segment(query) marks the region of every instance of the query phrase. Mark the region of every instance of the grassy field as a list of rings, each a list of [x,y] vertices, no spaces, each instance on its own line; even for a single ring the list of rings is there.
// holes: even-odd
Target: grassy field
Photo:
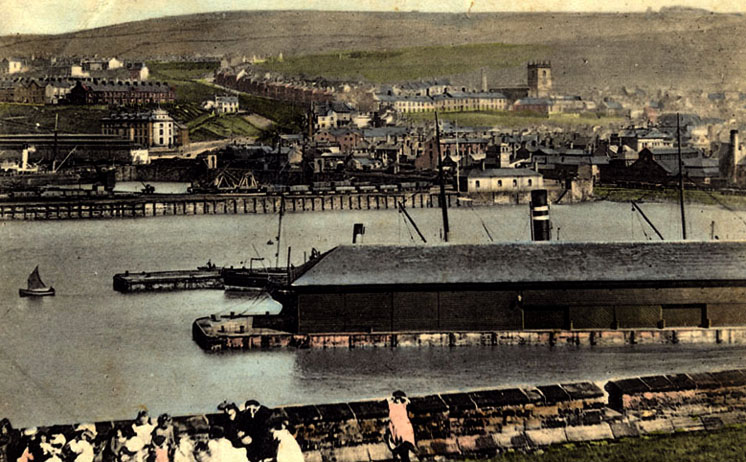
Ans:
[[[546,51],[548,47],[537,45],[515,45],[500,43],[487,43],[452,46],[435,46],[402,48],[388,51],[348,51],[287,57],[283,61],[271,60],[260,65],[263,68],[288,74],[326,77],[333,79],[364,79],[371,82],[383,83],[432,78],[469,72],[485,67],[496,69],[506,68],[519,65]]]
[[[23,104],[16,104],[0,103],[0,133],[12,134],[17,133],[53,133],[55,125],[55,115],[59,116],[58,128],[60,133],[101,133],[100,119],[110,113],[105,106],[38,106]]]
[[[217,92],[216,90],[196,81],[204,76],[210,74],[218,67],[218,63],[208,62],[148,62],[147,64],[151,73],[150,80],[167,82],[174,88],[177,103],[201,102],[201,101],[213,98]]]
[[[545,125],[565,127],[571,127],[583,125],[615,125],[624,122],[624,118],[588,116],[576,116],[568,114],[557,114],[547,117],[531,114],[502,111],[491,112],[487,111],[479,111],[475,112],[456,112],[438,113],[439,119],[455,122],[462,126],[506,127],[510,128],[525,127],[535,125]],[[431,113],[411,113],[404,116],[415,122],[422,121],[433,121],[435,116]]]
[[[490,460],[496,462],[573,462],[577,461],[592,462],[707,462],[719,461],[740,462],[746,461],[746,428],[739,426],[712,432],[680,433],[671,435],[659,435],[625,439],[609,442],[569,444],[552,447],[534,454],[508,453]]]
[[[176,95],[176,103],[169,109],[177,119],[190,127],[190,135],[194,141],[227,137],[230,133],[255,137],[257,129],[246,120],[239,117],[230,117],[208,123],[203,123],[211,116],[199,106],[201,102],[212,98],[216,95],[225,94],[226,91],[209,83],[202,78],[211,74],[217,67],[218,63],[188,62],[151,62],[147,64],[151,70],[151,80],[167,81],[174,88]],[[281,131],[295,131],[299,129],[303,116],[303,111],[283,103],[249,95],[241,94],[239,100],[241,109],[258,114],[276,122]]]
[[[262,133],[258,128],[251,124],[244,115],[239,115],[234,114],[230,115],[201,117],[194,120],[189,124],[190,138],[194,141],[201,141],[232,137],[233,136],[258,136]]]
[[[296,132],[301,130],[305,113],[303,109],[292,105],[269,99],[244,93],[238,95],[240,108],[260,115],[275,122],[278,130],[285,132]],[[226,93],[221,88],[203,81],[198,83],[212,89],[213,92],[222,93]]]

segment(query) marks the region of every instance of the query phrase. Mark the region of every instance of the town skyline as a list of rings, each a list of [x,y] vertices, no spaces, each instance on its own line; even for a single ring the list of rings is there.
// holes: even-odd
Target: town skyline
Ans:
[[[733,0],[631,0],[601,4],[588,0],[561,1],[557,0],[536,0],[520,4],[508,3],[501,0],[447,0],[436,5],[420,0],[365,0],[357,2],[346,0],[335,0],[324,2],[313,0],[302,2],[295,0],[270,1],[214,0],[208,2],[186,1],[175,5],[164,0],[145,1],[139,0],[111,0],[104,2],[93,0],[82,0],[72,10],[63,0],[45,0],[41,2],[42,6],[34,15],[29,15],[25,4],[17,0],[1,0],[0,4],[6,13],[0,20],[1,35],[20,34],[57,34],[77,31],[135,21],[182,15],[236,11],[279,11],[283,10],[318,11],[403,12],[443,13],[546,12],[603,13],[656,11],[662,8],[693,8],[720,13],[744,13],[746,6]]]

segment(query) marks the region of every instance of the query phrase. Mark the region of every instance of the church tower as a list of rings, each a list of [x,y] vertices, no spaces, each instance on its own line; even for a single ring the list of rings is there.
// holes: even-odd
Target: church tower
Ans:
[[[548,97],[550,94],[552,89],[551,64],[549,61],[542,61],[540,62],[529,62],[527,66],[529,94],[529,97],[538,98]]]

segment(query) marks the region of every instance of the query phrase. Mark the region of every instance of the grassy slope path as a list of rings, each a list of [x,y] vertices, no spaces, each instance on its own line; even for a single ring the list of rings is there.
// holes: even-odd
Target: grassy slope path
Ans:
[[[577,461],[590,462],[709,462],[717,461],[746,462],[746,429],[741,425],[717,431],[648,436],[618,440],[619,441],[560,445],[532,454],[510,453],[496,457],[490,461],[499,462],[573,462]]]

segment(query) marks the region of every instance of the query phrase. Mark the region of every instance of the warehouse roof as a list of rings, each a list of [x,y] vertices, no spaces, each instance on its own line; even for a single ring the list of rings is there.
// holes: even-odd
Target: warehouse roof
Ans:
[[[746,280],[746,242],[710,242],[581,243],[539,242],[477,245],[390,246],[372,245],[342,246],[333,249],[293,283],[293,287],[419,284],[485,284],[601,282],[636,282],[725,281]]]

